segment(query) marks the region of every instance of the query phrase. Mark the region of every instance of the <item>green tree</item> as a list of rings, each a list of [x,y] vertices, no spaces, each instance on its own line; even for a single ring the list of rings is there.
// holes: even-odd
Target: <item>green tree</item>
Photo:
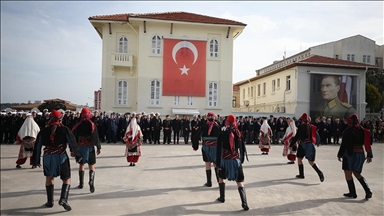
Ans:
[[[380,94],[383,94],[384,90],[384,70],[379,70],[375,69],[377,70],[371,70],[367,72],[366,77],[366,82],[370,83],[371,84],[377,88]]]
[[[66,110],[66,106],[65,104],[58,101],[49,101],[47,102],[46,102],[42,104],[37,108],[41,111],[45,110],[43,109],[48,109],[49,113],[50,112],[53,110],[57,110],[61,109]]]
[[[378,90],[378,88],[371,84],[367,82],[366,85],[366,100],[368,104],[367,103],[367,108],[369,108],[374,112],[379,109],[380,109],[383,98],[382,97]]]

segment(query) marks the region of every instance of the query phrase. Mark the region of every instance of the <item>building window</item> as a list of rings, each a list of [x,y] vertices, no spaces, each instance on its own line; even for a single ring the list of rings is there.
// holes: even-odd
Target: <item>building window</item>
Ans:
[[[275,92],[276,85],[276,81],[274,80],[272,80],[272,92]]]
[[[245,99],[245,89],[243,89],[243,99]]]
[[[208,93],[208,106],[210,107],[214,107],[218,106],[218,84],[214,82],[210,82],[209,84]],[[243,90],[244,92],[245,94],[245,90]],[[244,98],[244,95],[243,96]]]
[[[127,105],[128,89],[128,82],[124,80],[122,80],[118,82],[118,86],[117,93],[118,91],[117,100],[117,105]]]
[[[347,61],[350,61],[350,54],[347,54]]]
[[[174,104],[175,106],[179,106],[180,104],[180,96],[175,96],[174,99]]]
[[[158,80],[152,80],[150,84],[151,89],[150,94],[150,105],[160,105],[160,81]]]
[[[187,106],[193,106],[193,96],[188,96],[187,99]]]
[[[212,39],[210,42],[210,57],[214,58],[218,58],[219,56],[218,51],[219,45],[217,40],[216,39]]]
[[[257,95],[260,96],[261,92],[261,86],[262,85],[258,84],[258,90],[256,91],[258,91]]]
[[[118,51],[120,53],[128,53],[128,41],[127,37],[123,36],[122,37],[121,36],[119,40]]]
[[[151,53],[155,55],[160,55],[161,53],[161,40],[160,36],[156,35],[152,37]]]
[[[263,95],[266,95],[266,83],[263,83]]]
[[[355,60],[355,55],[353,54],[351,54],[351,61],[354,62]]]
[[[277,88],[280,88],[280,78],[278,78],[277,81]]]
[[[290,86],[291,88],[291,76],[287,76],[286,79],[286,91],[287,91],[291,90]]]
[[[250,97],[250,87],[248,87],[248,97]]]
[[[370,64],[370,55],[367,55],[367,59],[366,63]]]
[[[236,106],[236,97],[233,97],[232,102],[232,107],[235,108]]]
[[[339,55],[335,55],[335,59],[338,59],[339,57]]]
[[[254,93],[253,95],[254,88],[253,90],[253,85],[251,88],[251,97],[253,97]]]
[[[366,63],[366,55],[363,55],[363,63]]]

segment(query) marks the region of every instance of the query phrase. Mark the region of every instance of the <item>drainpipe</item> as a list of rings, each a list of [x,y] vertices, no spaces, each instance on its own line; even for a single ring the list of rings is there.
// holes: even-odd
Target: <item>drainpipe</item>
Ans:
[[[256,108],[256,94],[252,94],[255,95],[253,97],[254,101],[254,105],[253,106],[255,110]],[[247,79],[250,84],[254,87],[254,91],[256,91],[256,86],[254,86],[252,82],[251,83],[250,79]]]
[[[361,114],[362,112],[362,107],[364,103],[366,106],[366,101],[362,102],[361,99],[362,99],[361,94],[361,80],[365,74],[365,77],[368,70],[368,66],[367,68],[366,66],[364,74],[359,76],[359,91],[358,95],[359,99],[359,118],[362,119],[363,119]]]

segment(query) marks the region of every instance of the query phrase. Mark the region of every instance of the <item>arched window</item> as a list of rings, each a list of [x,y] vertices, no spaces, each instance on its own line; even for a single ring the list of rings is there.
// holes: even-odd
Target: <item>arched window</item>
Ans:
[[[215,82],[210,82],[208,85],[208,106],[211,107],[217,107],[218,105],[218,84]]]
[[[150,94],[150,105],[156,105],[154,106],[160,105],[160,81],[158,80],[152,80],[150,83],[150,89],[151,87]]]
[[[128,41],[127,37],[123,36],[122,35],[119,39],[118,52],[121,53],[128,53]]]
[[[213,58],[218,58],[219,56],[219,45],[218,40],[214,39],[213,38],[210,42],[210,57]]]
[[[118,82],[117,95],[117,105],[127,105],[128,97],[128,82],[124,80],[122,80]]]
[[[156,35],[155,34],[152,38],[151,53],[155,55],[160,55],[161,53],[161,40],[160,36]]]

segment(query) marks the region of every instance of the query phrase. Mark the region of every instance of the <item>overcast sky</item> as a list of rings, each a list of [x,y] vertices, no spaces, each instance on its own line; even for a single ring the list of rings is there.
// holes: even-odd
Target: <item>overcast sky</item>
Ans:
[[[285,50],[287,57],[313,46],[360,34],[373,40],[379,45],[383,45],[383,2],[249,2],[234,2],[230,1],[218,2],[184,2],[155,2],[130,1],[108,2],[91,1],[81,2],[51,2],[43,1],[37,2],[1,1],[1,103],[14,102],[25,103],[29,100],[41,100],[55,98],[68,100],[76,104],[93,106],[93,91],[101,88],[101,67],[102,41],[88,20],[89,16],[125,13],[144,13],[182,11],[229,19],[242,22],[247,24],[242,34],[234,42],[234,58],[233,83],[256,76],[254,71],[270,64],[275,60],[282,59]]]

